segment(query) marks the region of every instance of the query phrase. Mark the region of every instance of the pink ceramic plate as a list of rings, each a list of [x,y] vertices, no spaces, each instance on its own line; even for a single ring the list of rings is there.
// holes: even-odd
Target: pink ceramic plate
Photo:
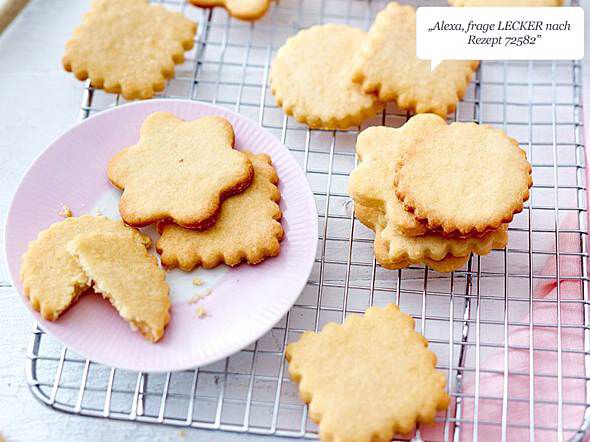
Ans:
[[[29,243],[42,230],[61,219],[58,215],[62,202],[70,207],[76,216],[98,209],[112,217],[117,217],[118,191],[113,190],[106,177],[106,167],[109,160],[119,149],[137,142],[141,124],[148,115],[157,111],[168,111],[187,121],[206,115],[220,115],[228,119],[234,127],[237,148],[270,155],[280,178],[282,222],[286,235],[283,241],[280,255],[255,266],[242,265],[231,269],[223,266],[211,271],[199,270],[188,274],[177,270],[168,273],[172,302],[171,320],[163,340],[156,344],[149,343],[138,333],[131,330],[109,303],[93,293],[84,295],[56,322],[43,321],[37,313],[31,310],[41,327],[76,352],[94,361],[120,368],[149,372],[180,370],[204,365],[223,358],[245,347],[266,333],[293,305],[306,283],[314,261],[317,242],[317,214],[314,199],[305,176],[288,150],[275,138],[253,122],[233,112],[214,106],[182,100],[151,100],[127,105],[103,112],[84,121],[56,140],[33,163],[16,191],[8,216],[5,232],[6,259],[13,281],[22,297],[22,287],[19,280],[20,258]],[[187,302],[193,295],[210,289],[212,293],[196,305]],[[209,315],[199,319],[195,311],[202,305]],[[191,283],[196,276],[206,283],[198,288]]]

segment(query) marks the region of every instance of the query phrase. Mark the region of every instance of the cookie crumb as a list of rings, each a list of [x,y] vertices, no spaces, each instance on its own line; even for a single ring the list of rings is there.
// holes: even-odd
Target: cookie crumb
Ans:
[[[197,277],[192,280],[194,281],[192,281],[195,286],[199,286],[203,285],[203,281],[199,278]]]
[[[102,209],[96,208],[94,211],[95,215],[98,216],[102,216],[103,214],[104,213],[100,210]]]
[[[188,303],[192,305],[197,303],[205,298],[211,294],[212,290],[210,289],[206,289],[206,290],[200,293],[198,293],[191,298],[189,299]]]
[[[202,307],[198,307],[196,311],[196,317],[200,319],[208,315],[207,311]]]
[[[71,210],[68,206],[63,203],[61,203],[62,209],[60,212],[58,212],[59,215],[64,218],[68,218],[73,216],[73,214]]]
[[[179,430],[177,433],[179,437],[179,438],[184,439],[186,436],[186,430],[182,429],[184,430]]]

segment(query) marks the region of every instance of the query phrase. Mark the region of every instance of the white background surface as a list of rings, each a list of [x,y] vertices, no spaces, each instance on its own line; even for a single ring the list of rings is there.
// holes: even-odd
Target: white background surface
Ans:
[[[0,38],[0,234],[2,238],[6,212],[15,187],[25,170],[38,153],[57,136],[76,122],[83,85],[61,69],[60,60],[65,42],[84,11],[88,8],[89,0],[33,0]],[[179,440],[210,441],[257,440],[262,438],[242,435],[188,429],[183,433],[178,429],[70,416],[49,410],[35,401],[29,392],[24,378],[24,357],[33,321],[10,285],[6,270],[2,261],[0,267],[0,433],[9,441],[73,440],[112,441],[125,440],[130,441]],[[277,439],[264,437],[265,442]]]

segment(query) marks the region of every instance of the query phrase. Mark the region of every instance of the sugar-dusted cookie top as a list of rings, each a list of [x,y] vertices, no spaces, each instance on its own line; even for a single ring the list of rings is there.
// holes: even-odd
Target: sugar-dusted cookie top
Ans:
[[[133,226],[143,226],[159,221],[169,219],[187,228],[203,228],[213,224],[222,200],[231,195],[243,191],[251,182],[253,175],[253,167],[247,156],[233,148],[234,134],[231,124],[222,117],[208,116],[186,122],[167,112],[156,112],[148,117],[142,124],[139,143],[122,150],[111,159],[108,166],[108,177],[115,186],[123,190],[119,207],[121,216],[126,223]]]
[[[270,85],[278,105],[282,107],[286,114],[294,116],[296,120],[313,128],[332,129],[345,129],[357,125],[366,118],[372,116],[382,108],[373,96],[362,91],[360,85],[351,82],[350,59],[359,48],[366,35],[363,31],[346,25],[328,24],[304,29],[289,39],[279,50],[271,66]]]
[[[280,248],[280,241],[283,237],[283,230],[280,223],[281,213],[278,203],[280,196],[277,186],[278,178],[268,155],[246,153],[254,167],[254,178],[250,187],[240,194],[227,199],[223,204],[218,218],[215,224],[206,230],[200,231],[188,230],[171,223],[162,223],[158,225],[161,235],[156,248],[160,252],[163,265],[170,267],[179,267],[184,270],[189,271],[200,265],[206,268],[211,268],[223,263],[234,266],[245,260],[250,264],[256,264],[268,257],[278,255]]]
[[[426,339],[414,330],[414,320],[399,310],[397,306],[390,304],[383,308],[371,307],[361,316],[349,316],[342,325],[329,323],[318,333],[304,332],[298,342],[287,345],[286,357],[289,362],[289,372],[294,381],[299,383],[300,396],[309,406],[309,415],[314,421],[319,422],[321,440],[344,442],[390,441],[396,433],[409,433],[417,423],[428,423],[433,421],[436,411],[448,407],[449,399],[445,391],[445,375],[435,369],[436,357],[429,349]]]
[[[510,222],[515,214],[522,211],[524,202],[529,199],[529,189],[532,185],[531,166],[517,142],[502,131],[490,126],[473,123],[455,123],[448,125],[441,117],[431,114],[413,116],[400,130],[408,145],[403,151],[395,178],[396,194],[407,209],[432,230],[438,229],[447,234],[458,233],[462,235],[470,235],[498,228],[501,224]]]
[[[262,17],[268,9],[270,4],[270,0],[189,0],[193,5],[207,8],[219,6],[225,8],[231,16],[242,20],[253,21]]]
[[[420,113],[432,112],[444,116],[454,111],[457,103],[463,96],[472,76],[478,65],[478,61],[444,61],[432,72],[430,61],[416,59],[416,13],[414,7],[393,2],[378,14],[368,34],[356,54],[353,63],[352,77],[355,82],[360,83],[365,92],[376,92],[381,101],[396,101],[398,108],[411,110]]]
[[[448,3],[453,6],[464,6],[468,7],[481,6],[488,6],[492,7],[497,6],[518,6],[522,7],[529,6],[562,6],[564,2],[561,0],[448,0]]]
[[[38,311],[45,320],[54,320],[74,302],[78,295],[89,287],[90,281],[78,263],[67,250],[66,246],[69,241],[79,234],[84,233],[105,233],[123,235],[140,244],[142,248],[150,247],[151,242],[149,237],[143,235],[119,221],[115,221],[102,216],[95,216],[86,215],[78,217],[70,217],[52,225],[47,229],[39,233],[38,238],[30,242],[27,252],[22,256],[21,273],[21,279],[25,295],[30,301],[33,308]]]
[[[406,142],[400,130],[382,126],[375,126],[366,129],[359,134],[356,145],[356,151],[359,162],[351,174],[349,180],[349,193],[356,203],[375,208],[386,213],[389,223],[401,233],[412,236],[425,234],[427,230],[426,226],[415,219],[411,213],[407,212],[395,194],[394,181],[398,163],[401,158],[401,152]]]
[[[154,342],[158,341],[163,335],[170,318],[169,288],[165,280],[167,274],[159,265],[155,256],[149,254],[144,246],[128,236],[102,232],[80,234],[67,243],[67,251],[77,259],[84,272],[92,282],[94,290],[109,300],[124,319],[130,323],[132,328],[138,330],[148,339]]]
[[[75,29],[73,37],[67,42],[63,63],[65,69],[74,73],[79,80],[90,79],[93,86],[114,93],[120,93],[127,99],[150,98],[157,91],[163,91],[165,84],[165,79],[174,77],[174,65],[183,62],[185,51],[192,48],[197,25],[179,13],[170,11],[159,5],[150,5],[147,0],[93,0],[90,12],[85,15],[81,24]]]

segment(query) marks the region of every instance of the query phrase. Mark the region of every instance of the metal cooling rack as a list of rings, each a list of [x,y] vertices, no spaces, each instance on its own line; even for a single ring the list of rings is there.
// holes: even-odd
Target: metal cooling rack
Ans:
[[[346,190],[346,180],[355,163],[354,145],[358,131],[313,131],[284,116],[273,100],[267,82],[270,61],[285,39],[300,29],[317,23],[340,22],[367,29],[378,11],[384,7],[385,0],[282,0],[273,4],[265,18],[253,24],[229,19],[223,10],[203,11],[178,0],[164,2],[171,9],[180,10],[200,24],[196,44],[162,96],[205,101],[231,108],[259,122],[286,144],[306,172],[316,197],[320,223],[318,255],[311,278],[293,309],[265,336],[251,346],[218,363],[190,371],[161,374],[136,373],[107,367],[81,358],[35,327],[28,350],[27,377],[33,396],[53,409],[78,415],[188,427],[307,438],[317,437],[317,426],[311,422],[293,384],[287,376],[283,356],[285,345],[305,330],[318,330],[327,321],[342,321],[347,314],[363,312],[368,306],[395,302],[416,319],[417,327],[428,339],[439,360],[438,367],[448,374],[448,389],[454,400],[447,413],[438,417],[439,426],[419,429],[412,437],[433,440],[489,439],[490,430],[500,439],[583,440],[590,425],[590,340],[588,302],[587,202],[585,153],[582,129],[581,65],[574,62],[483,62],[453,120],[494,124],[518,139],[533,164],[535,183],[526,209],[511,223],[509,247],[484,257],[472,257],[464,269],[453,274],[439,274],[419,266],[399,271],[385,271],[373,260],[371,233],[355,219]],[[82,102],[81,119],[122,102],[121,98],[87,87]],[[391,108],[363,126],[382,124],[399,127],[408,117]],[[537,285],[559,282],[556,299],[535,297]],[[530,387],[543,380],[543,387],[516,395],[511,382],[521,379]],[[558,311],[556,323],[535,319],[540,307]],[[502,388],[491,392],[484,388],[490,376],[500,377]],[[554,345],[539,345],[537,335],[550,332],[556,337]],[[516,343],[505,339],[515,329],[524,329],[525,339]],[[512,353],[525,358],[527,369],[513,367]],[[516,422],[510,418],[515,407],[524,407],[525,414]],[[548,368],[540,363],[542,357],[554,358]],[[490,406],[496,411],[494,420],[489,415]],[[560,249],[567,241],[569,250]]]

